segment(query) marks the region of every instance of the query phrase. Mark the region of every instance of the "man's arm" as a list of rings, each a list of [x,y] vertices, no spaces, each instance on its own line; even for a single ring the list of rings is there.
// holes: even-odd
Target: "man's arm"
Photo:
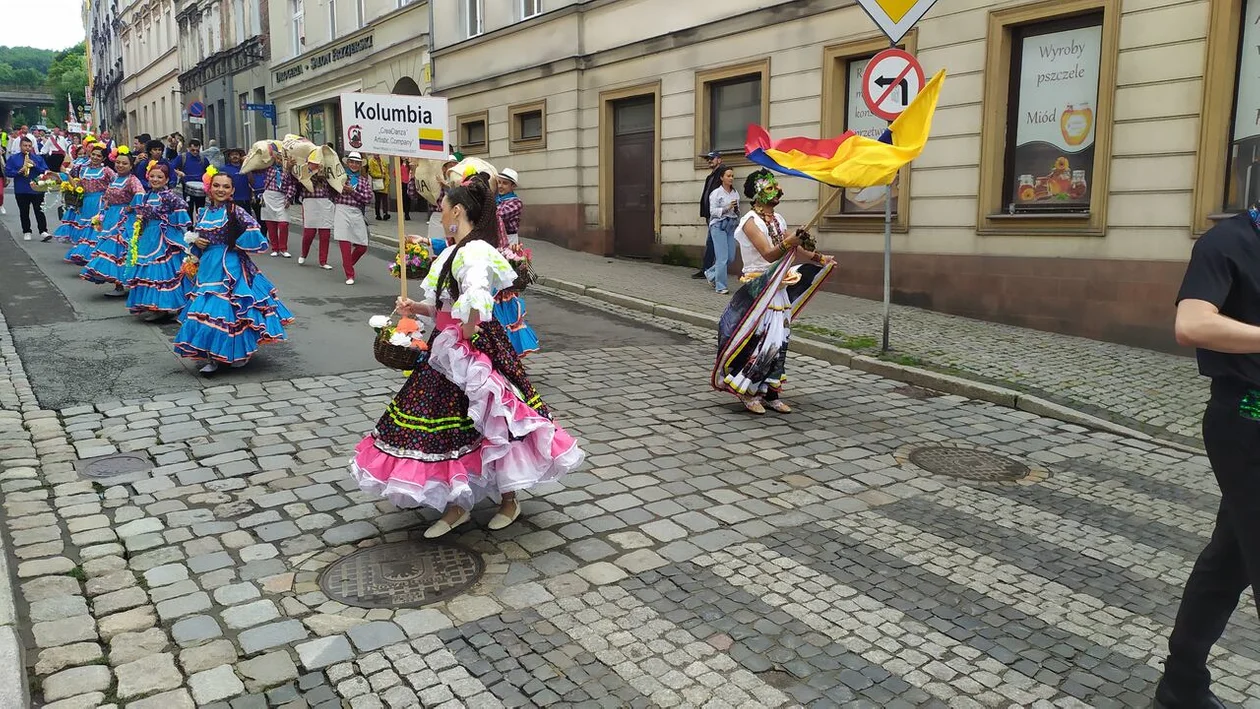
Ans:
[[[1177,307],[1175,323],[1175,336],[1178,344],[1229,354],[1260,354],[1260,327],[1242,322],[1221,314],[1215,304],[1204,300],[1188,299],[1180,302]]]

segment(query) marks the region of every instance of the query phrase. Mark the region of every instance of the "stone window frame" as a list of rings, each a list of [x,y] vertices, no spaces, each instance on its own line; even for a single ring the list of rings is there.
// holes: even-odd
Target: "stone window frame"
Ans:
[[[489,111],[482,111],[458,116],[456,120],[457,132],[456,132],[458,148],[463,155],[484,155],[490,153]],[[479,146],[468,146],[465,141],[465,127],[479,122],[483,124],[485,133],[485,143]]]
[[[1191,238],[1198,238],[1218,221],[1231,215],[1223,212],[1235,111],[1235,89],[1239,70],[1241,33],[1245,0],[1218,0],[1211,3],[1206,43],[1199,141],[1196,160],[1196,177],[1192,193],[1192,213]],[[1224,105],[1230,105],[1230,111],[1219,110]]]
[[[1103,237],[1106,232],[1111,166],[1121,11],[1120,0],[1046,0],[1032,4],[989,11],[982,115],[979,186],[977,194],[977,235]],[[1010,128],[1008,107],[1013,81],[1011,73],[1014,32],[1017,28],[1067,19],[1102,12],[1098,99],[1095,117],[1095,154],[1090,207],[1088,213],[1032,214],[1007,214],[1005,208],[1009,197],[1002,193],[1007,163],[1007,139]]]
[[[845,131],[846,113],[845,97],[849,96],[848,67],[850,61],[871,57],[891,46],[884,35],[871,35],[866,37],[823,47],[820,135],[824,137],[838,136]],[[825,213],[819,227],[820,231],[865,232],[883,232],[884,214],[841,214],[838,202]],[[893,213],[892,228],[893,233],[909,233],[911,204],[910,175],[913,166],[907,166],[901,170],[897,191],[897,211]],[[918,28],[912,30],[895,46],[912,54],[917,52]],[[820,184],[818,190],[819,205],[830,199],[835,188]]]
[[[512,105],[508,107],[509,135],[509,152],[527,152],[545,149],[547,144],[547,103],[545,98],[534,102]],[[539,138],[533,139],[522,138],[520,130],[520,118],[528,113],[539,113],[541,120],[541,134]]]
[[[762,126],[769,127],[771,66],[769,56],[757,59],[695,72],[695,82],[694,137],[697,157],[693,158],[696,170],[708,170],[708,162],[697,155],[710,151],[711,131],[711,85],[718,82],[754,75],[759,76],[761,84],[761,101],[760,122]],[[723,162],[726,166],[735,167],[752,165],[741,150],[722,152]]]

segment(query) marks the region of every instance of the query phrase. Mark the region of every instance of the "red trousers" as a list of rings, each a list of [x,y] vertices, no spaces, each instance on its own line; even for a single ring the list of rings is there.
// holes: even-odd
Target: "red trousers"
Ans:
[[[273,252],[288,252],[288,222],[267,221],[263,221],[268,241]]]
[[[343,268],[347,279],[353,279],[355,276],[354,266],[358,261],[368,250],[368,246],[353,244],[347,241],[339,241],[342,258]]]
[[[308,255],[311,246],[317,235],[319,238],[319,262],[321,266],[327,264],[329,252],[331,233],[331,229],[324,228],[320,229],[310,228],[303,228],[302,258],[305,259]]]

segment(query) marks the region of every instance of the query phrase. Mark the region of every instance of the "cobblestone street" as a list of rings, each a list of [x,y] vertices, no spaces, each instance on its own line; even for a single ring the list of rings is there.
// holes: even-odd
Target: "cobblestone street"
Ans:
[[[1149,703],[1183,580],[1212,525],[1216,488],[1204,458],[960,397],[945,396],[794,355],[788,364],[795,415],[751,418],[705,387],[712,333],[576,297],[646,327],[643,344],[601,343],[529,357],[529,372],[589,455],[587,468],[526,498],[522,520],[502,533],[483,531],[491,509],[482,509],[451,540],[479,555],[463,565],[384,562],[378,576],[323,573],[350,553],[417,538],[432,515],[400,510],[358,490],[345,469],[350,452],[403,379],[383,369],[340,375],[219,384],[145,398],[40,410],[5,329],[0,344],[10,382],[0,385],[0,489],[34,701],[58,709],[109,705],[140,709],[302,707],[694,706],[699,707],[1134,707]],[[1260,631],[1249,596],[1211,662],[1219,695],[1249,709],[1260,707]],[[332,597],[401,589],[436,572],[474,586],[419,609],[350,606]],[[118,452],[141,452],[153,469],[114,477],[87,478],[81,460]],[[940,466],[971,479],[927,472]]]
[[[1207,397],[1207,382],[1198,375],[1193,358],[950,315],[894,304],[890,324],[894,361],[923,366],[1037,395],[1108,420],[1196,445],[1200,439],[1199,422]],[[544,242],[530,241],[543,275],[716,317],[730,298],[715,294],[704,282],[690,279],[694,269],[602,257],[567,250]],[[801,335],[869,354],[878,352],[882,327],[882,303],[823,291],[813,300],[801,320]],[[1169,328],[1174,304],[1169,303]]]

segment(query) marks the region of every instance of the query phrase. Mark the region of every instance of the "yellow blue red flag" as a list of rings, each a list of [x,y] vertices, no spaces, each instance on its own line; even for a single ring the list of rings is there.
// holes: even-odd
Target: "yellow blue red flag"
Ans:
[[[749,125],[745,149],[749,160],[768,169],[784,174],[809,179],[836,187],[859,188],[891,184],[900,169],[920,155],[929,135],[931,123],[946,71],[940,70],[877,141],[849,131],[833,139],[789,138],[772,141],[764,127]]]

